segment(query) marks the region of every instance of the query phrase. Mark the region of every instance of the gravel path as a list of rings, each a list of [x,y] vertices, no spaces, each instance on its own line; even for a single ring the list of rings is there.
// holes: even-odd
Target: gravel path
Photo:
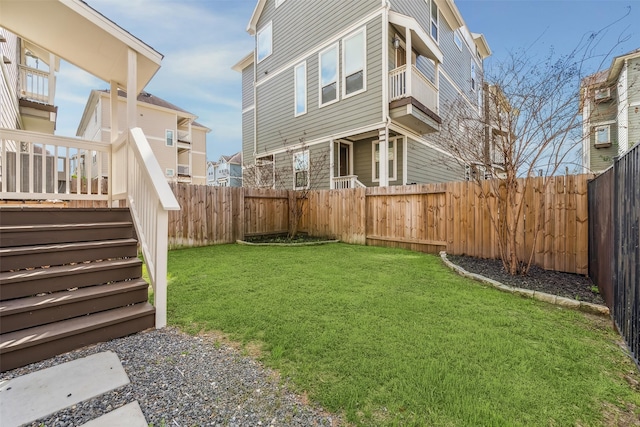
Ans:
[[[30,424],[35,427],[77,426],[135,400],[139,403],[148,423],[159,426],[335,426],[340,424],[340,418],[303,403],[301,398],[290,391],[279,381],[275,372],[265,368],[251,358],[242,356],[236,349],[216,343],[213,339],[189,336],[172,327],[161,330],[152,330],[88,347],[58,356],[54,358],[0,374],[0,381],[107,350],[117,353],[130,380],[130,384]]]

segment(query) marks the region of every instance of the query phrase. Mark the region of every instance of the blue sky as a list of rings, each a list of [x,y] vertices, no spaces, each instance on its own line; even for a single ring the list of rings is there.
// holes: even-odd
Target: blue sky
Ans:
[[[222,154],[229,155],[241,150],[241,75],[230,68],[253,49],[253,38],[245,32],[257,0],[85,0],[92,7],[163,54],[162,67],[145,90],[199,116],[199,122],[212,129],[207,138],[207,159],[216,161]],[[604,67],[608,67],[613,57],[640,47],[640,0],[457,0],[456,4],[471,31],[484,34],[493,53],[487,64],[502,60],[513,50],[524,49],[536,55],[544,55],[552,49],[558,54],[568,52],[586,35],[622,18],[615,28],[608,30],[596,53],[601,54]],[[106,89],[109,85],[64,62],[58,76],[56,100],[59,110],[56,134],[74,136],[91,89]],[[339,1],[335,0],[288,0],[293,1]],[[627,40],[617,44],[620,35]]]

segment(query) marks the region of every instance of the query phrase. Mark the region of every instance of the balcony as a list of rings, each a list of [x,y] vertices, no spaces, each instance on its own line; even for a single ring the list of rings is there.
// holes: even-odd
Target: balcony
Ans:
[[[426,134],[439,131],[442,121],[439,115],[438,99],[439,95],[437,87],[420,72],[415,65],[412,65],[410,75],[407,74],[407,66],[403,65],[389,72],[389,83],[390,117],[405,126],[421,134]]]
[[[26,130],[50,134],[54,133],[57,114],[57,107],[53,106],[55,94],[55,76],[51,72],[39,70],[25,65],[20,65],[19,68],[20,77],[19,82],[19,102],[20,112],[24,128]]]

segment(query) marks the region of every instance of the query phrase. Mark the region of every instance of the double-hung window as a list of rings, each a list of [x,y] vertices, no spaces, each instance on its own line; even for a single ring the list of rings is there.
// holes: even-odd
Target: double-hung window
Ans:
[[[166,146],[171,147],[175,146],[174,145],[174,131],[172,130],[167,129],[165,132],[165,136]]]
[[[338,100],[338,43],[319,53],[320,71],[320,107],[329,104]]]
[[[454,32],[454,41],[459,50],[462,51],[462,42],[460,34],[460,30],[459,29]]]
[[[399,138],[390,138],[388,142],[388,175],[389,181],[395,181],[397,178],[397,160],[396,162],[397,147],[396,142]],[[380,182],[380,141],[373,141],[372,146],[372,182]]]
[[[305,189],[309,187],[309,151],[305,150],[297,153],[294,153],[293,157],[294,185],[294,189]]]
[[[366,72],[365,68],[366,56],[366,31],[363,29],[356,33],[347,37],[343,41],[343,97],[347,97],[366,90],[366,83],[365,78]]]
[[[270,22],[257,32],[257,62],[259,62],[271,55],[272,51],[272,22]]]
[[[295,107],[294,116],[304,115],[307,111],[307,86],[306,79],[307,81],[306,68],[306,61],[294,67],[294,83],[295,101],[294,99]]]
[[[472,60],[471,67],[471,88],[474,92],[476,89],[477,82],[476,79],[476,69],[475,64]]]
[[[434,0],[428,0],[430,4],[431,19],[431,36],[434,40],[434,41],[438,42],[439,29],[438,8]]]

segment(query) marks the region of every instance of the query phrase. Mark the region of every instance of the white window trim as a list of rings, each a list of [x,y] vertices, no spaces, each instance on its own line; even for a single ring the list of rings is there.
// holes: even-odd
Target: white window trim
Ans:
[[[474,93],[476,90],[478,85],[477,76],[476,65],[474,61],[472,61],[471,64],[470,74],[471,76],[471,89]]]
[[[277,8],[285,2],[285,0],[276,0],[275,3],[275,7]]]
[[[593,125],[594,139],[594,147],[599,148],[604,148],[608,147],[612,145],[611,136],[611,125],[615,124],[615,121],[609,121],[597,123]],[[598,142],[598,128],[607,128],[607,142]]]
[[[389,138],[388,142],[393,142],[393,146],[392,150],[393,156],[393,170],[388,172],[393,172],[392,176],[389,176],[388,182],[397,181],[397,165],[398,167],[397,151],[398,141],[403,141],[405,137],[401,136]],[[381,142],[375,139],[372,143],[372,172],[371,176],[372,178],[372,182],[379,182],[381,179],[375,177],[376,170],[375,169],[376,162],[375,155],[375,146]]]
[[[343,99],[345,99],[357,95],[366,91],[367,87],[367,40],[366,27],[357,31],[342,39],[342,95]],[[360,34],[361,32],[363,35],[363,70],[362,68],[363,76],[363,88],[350,94],[346,94],[346,52],[345,45],[345,41]]]
[[[273,52],[273,34],[272,21],[269,21],[266,25],[261,28],[256,34],[256,53],[257,63],[261,62],[270,56]],[[269,42],[269,52],[264,57],[260,58],[259,55],[259,41],[260,35],[268,28],[270,29],[271,35]]]
[[[306,61],[305,61],[294,67],[294,117],[302,116],[307,113],[308,96],[307,83],[308,78],[307,71],[307,65]],[[300,67],[304,67],[304,109],[301,113],[297,111],[298,101],[298,92],[297,69]]]
[[[440,20],[440,9],[436,3],[436,6],[438,8],[436,18],[437,38],[433,38],[432,30],[431,25],[433,24],[433,20],[432,16],[431,7],[435,4],[435,0],[425,0],[428,2],[429,8],[429,35],[436,44],[439,45],[439,41],[441,33],[440,30],[439,26]]]
[[[165,175],[168,177],[175,177],[175,170],[172,168],[166,168],[165,171]]]
[[[454,42],[458,48],[461,53],[462,51],[462,40],[460,32],[460,30],[458,29],[454,31]]]
[[[293,153],[292,160],[292,170],[293,186],[294,190],[307,189],[310,187],[310,154],[309,150],[305,150]],[[307,175],[306,173],[307,180],[306,185],[301,187],[296,186],[296,173],[298,172],[305,171],[306,169]],[[307,168],[296,171],[296,157],[300,155],[305,156],[306,154],[307,160]]]
[[[319,94],[318,92],[319,99],[318,104],[319,108],[321,108],[330,105],[339,101],[340,97],[340,90],[339,61],[340,57],[339,52],[340,51],[338,41],[330,46],[322,50],[318,54],[318,82]],[[324,53],[335,48],[336,50],[336,99],[323,104],[322,101],[322,65],[321,58]]]
[[[596,103],[603,102],[607,101],[611,99],[611,89],[610,87],[607,87],[603,88],[595,89],[594,94],[594,100]],[[606,95],[599,97],[597,96],[601,93],[603,93]]]
[[[165,136],[164,140],[165,142],[165,146],[170,147],[174,147],[176,146],[176,142],[175,138],[176,134],[175,130],[171,129],[165,129]],[[172,141],[171,146],[168,142],[168,132],[171,132],[172,136],[171,141]]]

